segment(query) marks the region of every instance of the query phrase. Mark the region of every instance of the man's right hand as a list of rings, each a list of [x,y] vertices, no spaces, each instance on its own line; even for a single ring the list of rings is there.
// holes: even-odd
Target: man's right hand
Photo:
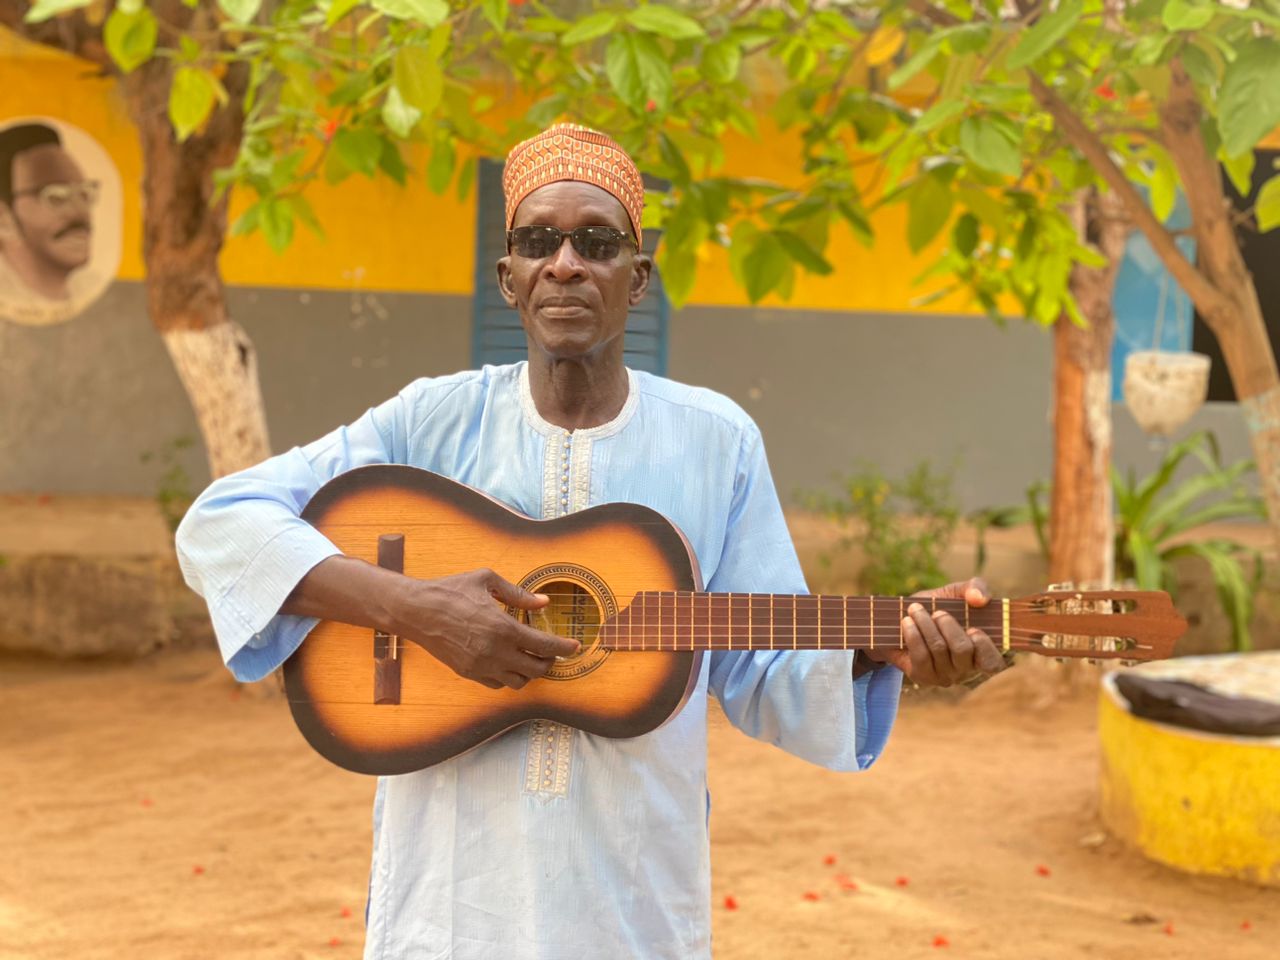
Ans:
[[[529,627],[509,615],[501,604],[525,610],[540,610],[550,602],[546,595],[530,593],[486,568],[435,580],[406,579],[393,612],[397,635],[418,644],[461,676],[494,689],[504,687],[520,689],[530,680],[544,676],[558,657],[572,656],[580,651],[580,643]]]
[[[323,560],[303,577],[279,612],[370,627],[417,643],[461,676],[492,688],[522,688],[529,680],[544,676],[557,658],[579,653],[580,643],[520,624],[503,609],[503,604],[527,610],[541,609],[550,599],[524,590],[487,569],[431,580],[415,579],[348,556],[336,555]]]

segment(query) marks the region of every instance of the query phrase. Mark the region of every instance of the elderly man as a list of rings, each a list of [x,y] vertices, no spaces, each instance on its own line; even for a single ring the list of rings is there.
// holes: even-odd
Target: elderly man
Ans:
[[[46,124],[31,123],[12,126],[0,132],[0,313],[28,322],[48,322],[68,318],[99,286],[84,273],[91,256],[92,208],[98,197],[98,182],[86,179],[79,165],[64,148],[56,130]]]
[[[652,262],[639,252],[643,187],[634,163],[612,139],[582,127],[558,125],[512,150],[504,173],[509,253],[496,264],[499,287],[527,331],[528,361],[416,382],[348,427],[212,485],[194,505],[179,531],[178,548],[189,583],[207,598],[224,656],[237,677],[257,680],[282,664],[319,618],[368,626],[415,641],[466,678],[489,685],[520,688],[578,645],[522,626],[494,601],[531,609],[547,602],[488,572],[465,572],[437,581],[416,580],[345,556],[297,515],[322,483],[358,465],[390,462],[414,464],[472,485],[531,517],[552,518],[602,502],[630,500],[656,508],[683,528],[711,591],[804,591],[804,582],[772,482],[758,429],[738,406],[716,393],[629,370],[622,363],[626,316],[647,290]],[[903,671],[923,683],[947,683],[976,669],[998,670],[1002,660],[985,634],[965,632],[949,615],[932,619],[917,605],[903,625],[909,651],[882,654],[900,670],[840,652],[714,652],[707,659],[691,700],[670,723],[642,737],[614,741],[543,721],[528,723],[469,752],[414,774],[383,778],[377,787],[366,957],[686,959],[710,957],[706,696],[712,693],[739,729],[816,763],[840,770],[865,769],[882,751],[895,713]],[[986,603],[984,587],[948,587],[948,594]]]

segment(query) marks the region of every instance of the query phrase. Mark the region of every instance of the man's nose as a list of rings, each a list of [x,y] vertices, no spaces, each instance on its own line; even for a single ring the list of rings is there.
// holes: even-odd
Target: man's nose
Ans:
[[[566,234],[563,238],[560,246],[547,261],[546,268],[557,280],[564,281],[586,275],[586,268],[582,258],[574,248],[570,237]]]

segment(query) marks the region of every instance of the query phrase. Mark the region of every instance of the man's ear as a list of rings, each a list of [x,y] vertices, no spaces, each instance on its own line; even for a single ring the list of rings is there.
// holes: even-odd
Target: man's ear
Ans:
[[[633,261],[629,294],[629,305],[634,306],[640,303],[648,289],[653,265],[652,257],[642,254],[638,254]]]
[[[501,258],[496,262],[496,266],[499,290],[509,307],[515,308],[517,304],[515,293],[511,282],[512,276],[510,264],[510,255]]]

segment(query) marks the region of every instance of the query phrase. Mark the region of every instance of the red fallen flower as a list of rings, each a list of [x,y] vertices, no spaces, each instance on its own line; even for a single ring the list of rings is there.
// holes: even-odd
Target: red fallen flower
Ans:
[[[352,911],[350,907],[344,906],[341,910],[340,915],[344,918],[348,918],[352,916]]]
[[[936,948],[949,947],[950,944],[948,938],[942,935],[938,935],[934,937],[932,945]]]
[[[803,894],[803,898],[808,901],[818,901],[821,899],[820,894],[814,891],[805,891]]]
[[[738,903],[736,899],[733,895],[726,895],[724,899],[724,907],[728,910],[734,910],[738,909]]]
[[[336,133],[339,126],[339,122],[337,118],[331,118],[324,123],[322,130],[322,137],[325,142],[331,141]]]
[[[895,879],[895,885],[902,887],[906,887],[909,883],[909,878],[905,876],[900,876]]]
[[[1241,930],[1248,931],[1252,929],[1252,925],[1249,920],[1245,920],[1241,923],[1240,928]]]
[[[837,861],[837,857],[833,854],[828,854],[823,858],[823,863],[828,866],[834,865]]]
[[[1169,922],[1164,925],[1163,930],[1164,933],[1171,936],[1174,935],[1174,926],[1173,922]]]
[[[645,108],[646,112],[652,112],[656,110],[657,106],[656,102],[652,99],[650,99],[645,103]]]
[[[146,808],[153,806],[153,800],[148,797],[143,797],[140,802],[143,807]]]
[[[1049,877],[1051,874],[1051,869],[1047,866],[1042,864],[1035,867],[1036,874],[1042,877]]]
[[[841,888],[847,891],[855,892],[859,889],[856,882],[846,875],[836,875],[835,879]]]
[[[1106,100],[1114,100],[1117,95],[1109,80],[1096,87],[1094,91],[1098,96]]]
[[[37,496],[36,500],[38,505],[45,506],[51,503],[53,497],[49,494],[45,493]]]
[[[330,938],[329,943],[330,947],[336,947],[341,945],[341,939],[336,936]]]
[[[195,865],[193,868],[193,875],[201,875],[205,873],[205,867],[201,865]]]

